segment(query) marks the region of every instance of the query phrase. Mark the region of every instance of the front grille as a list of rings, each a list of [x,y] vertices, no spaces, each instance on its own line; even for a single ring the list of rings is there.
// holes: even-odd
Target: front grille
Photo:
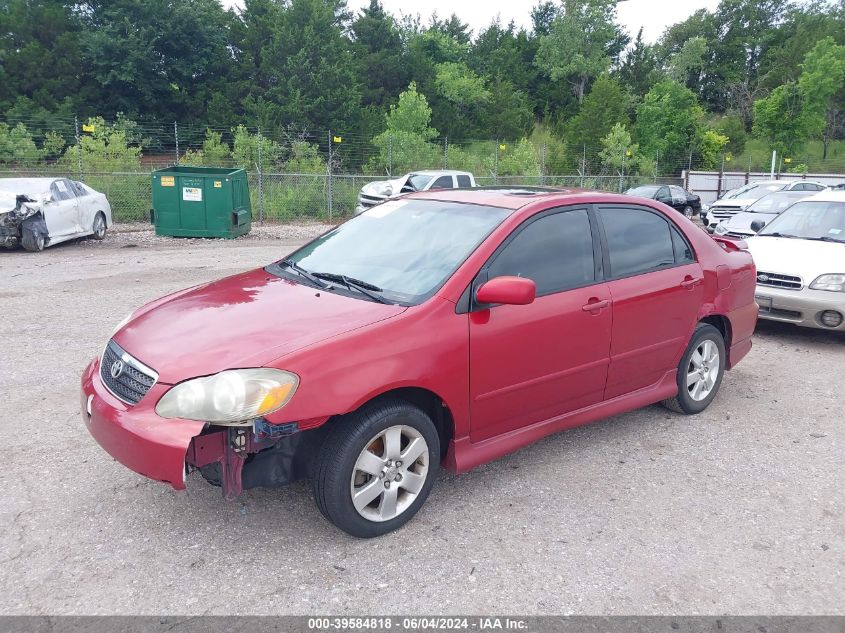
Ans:
[[[385,201],[386,198],[374,196],[363,194],[359,194],[358,199],[358,203],[362,206],[367,208],[372,207]]]
[[[727,207],[711,206],[710,211],[714,218],[722,219],[726,219],[732,217],[741,211],[741,209],[737,207]]]
[[[108,344],[103,354],[100,369],[100,375],[104,384],[109,391],[121,400],[132,405],[136,404],[142,399],[157,380],[157,376],[155,372],[138,361],[131,356],[112,340]]]
[[[801,278],[796,276],[758,271],[757,276],[757,285],[795,290],[799,290],[804,286]]]

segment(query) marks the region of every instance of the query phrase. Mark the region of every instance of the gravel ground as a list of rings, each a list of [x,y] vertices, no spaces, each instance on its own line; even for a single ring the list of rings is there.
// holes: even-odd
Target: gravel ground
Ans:
[[[250,490],[233,503],[193,475],[185,494],[144,479],[111,460],[87,434],[78,410],[78,378],[86,362],[100,350],[115,323],[141,303],[176,289],[255,267],[281,257],[324,225],[258,228],[253,236],[231,241],[157,239],[148,231],[112,233],[104,243],[86,241],[57,246],[39,254],[0,252],[0,333],[4,341],[0,418],[7,448],[0,479],[4,492],[0,515],[0,614],[454,613],[591,614],[845,614],[845,485],[842,375],[845,368],[845,337],[769,324],[760,324],[752,353],[725,380],[715,404],[698,417],[682,417],[655,406],[560,434],[462,476],[441,475],[424,510],[403,530],[373,541],[352,540],[322,519],[304,483],[277,490]]]

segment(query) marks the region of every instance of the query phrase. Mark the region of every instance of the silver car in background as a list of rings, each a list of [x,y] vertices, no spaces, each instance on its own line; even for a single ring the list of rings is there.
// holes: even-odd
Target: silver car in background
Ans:
[[[64,178],[0,178],[0,246],[13,250],[19,245],[30,251],[40,251],[47,246],[51,246],[68,240],[90,235],[101,241],[112,224],[112,211],[105,195],[96,191],[84,183]]]
[[[737,189],[728,192],[710,206],[705,217],[704,224],[708,232],[713,233],[718,224],[743,211],[754,202],[771,193],[778,191],[805,191],[812,194],[828,188],[822,183],[804,180],[793,181],[783,180],[769,180],[749,183]]]
[[[359,194],[355,214],[361,214],[368,209],[392,197],[404,194],[435,189],[446,189],[475,187],[476,183],[473,175],[469,172],[449,170],[429,170],[408,173],[399,178],[388,180],[372,182],[363,186]]]
[[[808,191],[778,191],[765,196],[748,206],[746,210],[737,214],[718,224],[714,231],[716,235],[725,235],[736,238],[744,239],[757,233],[777,216],[795,203],[814,194]]]

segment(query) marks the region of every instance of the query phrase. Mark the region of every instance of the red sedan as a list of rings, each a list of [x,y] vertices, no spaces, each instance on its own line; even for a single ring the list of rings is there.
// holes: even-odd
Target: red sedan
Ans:
[[[754,263],[740,243],[710,236],[660,202],[592,192],[504,189],[426,192],[386,202],[337,227],[281,260],[259,269],[175,293],[140,308],[119,325],[101,355],[89,364],[82,378],[82,415],[92,435],[112,456],[136,472],[182,490],[187,472],[196,469],[230,499],[246,488],[277,486],[309,477],[320,512],[343,530],[360,538],[381,535],[406,523],[424,504],[441,466],[457,474],[516,450],[550,434],[660,401],[678,413],[696,414],[716,397],[723,375],[749,351],[757,316]]]

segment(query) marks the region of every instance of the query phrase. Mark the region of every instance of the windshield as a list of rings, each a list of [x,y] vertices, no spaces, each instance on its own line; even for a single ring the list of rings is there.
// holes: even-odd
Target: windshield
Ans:
[[[628,196],[629,195],[649,198],[655,195],[660,187],[658,186],[641,186],[630,189],[626,192]]]
[[[785,211],[760,231],[759,235],[779,235],[809,239],[837,241],[845,242],[845,202],[811,201],[806,200],[797,203]]]
[[[288,259],[310,274],[329,273],[346,276],[378,288],[381,295],[390,302],[411,305],[419,303],[433,295],[475,249],[512,211],[505,209],[450,202],[423,200],[394,200],[376,206],[318,238],[291,255]],[[346,288],[334,286],[335,291],[349,292]],[[279,265],[272,272],[285,269]]]
[[[790,183],[782,183],[762,185],[758,183],[750,183],[724,196],[725,199],[734,199],[744,197],[748,193],[756,189],[755,194],[761,196],[766,194],[763,192],[771,192],[780,191]]]
[[[412,174],[408,179],[406,186],[412,187],[415,191],[419,191],[424,190],[427,184],[431,181],[433,177],[429,175],[416,174]]]
[[[799,200],[807,197],[808,192],[777,192],[765,196],[752,204],[745,211],[755,213],[774,214],[778,214]]]

